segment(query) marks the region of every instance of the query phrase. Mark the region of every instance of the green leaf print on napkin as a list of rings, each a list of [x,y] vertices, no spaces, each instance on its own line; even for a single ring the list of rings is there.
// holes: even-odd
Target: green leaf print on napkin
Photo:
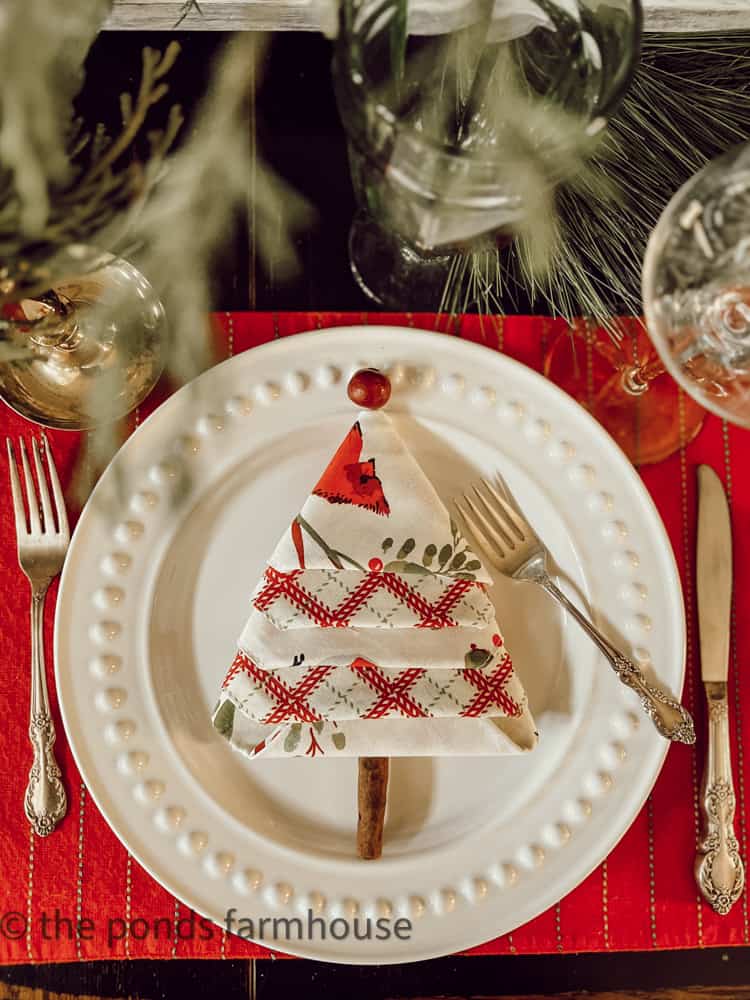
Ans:
[[[397,559],[402,560],[414,550],[415,546],[415,542],[414,538],[407,538],[403,543],[397,553]]]
[[[235,709],[235,705],[231,700],[227,699],[223,703],[214,716],[213,723],[214,727],[221,735],[227,739],[231,739],[234,725]]]
[[[441,549],[438,557],[439,569],[441,570],[445,567],[453,552],[453,547],[449,544],[445,544]]]
[[[412,573],[423,574],[426,572],[426,568],[420,564],[403,560],[394,560],[384,565],[383,571],[393,573]]]
[[[302,726],[300,723],[292,723],[284,741],[283,748],[286,753],[293,753],[300,741]]]
[[[397,550],[396,558],[385,564],[382,568],[384,572],[410,574],[448,575],[459,579],[476,580],[475,571],[481,569],[481,563],[475,558],[467,558],[473,554],[451,519],[451,528],[453,543],[445,543],[439,551],[436,544],[430,543],[425,546],[420,563],[413,554],[416,544],[414,537],[406,538]],[[384,554],[394,546],[394,538],[389,537],[383,540],[381,547]]]

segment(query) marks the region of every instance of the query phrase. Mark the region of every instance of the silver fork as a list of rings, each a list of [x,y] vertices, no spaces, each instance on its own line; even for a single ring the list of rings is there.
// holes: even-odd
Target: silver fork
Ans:
[[[53,750],[56,734],[49,707],[43,644],[43,619],[46,593],[52,580],[61,570],[69,542],[69,528],[62,490],[46,436],[43,436],[44,448],[54,504],[54,513],[37,439],[33,439],[32,448],[41,506],[37,497],[24,440],[19,440],[28,509],[28,522],[24,504],[20,479],[11,440],[6,438],[14,510],[19,564],[31,585],[31,691],[29,733],[34,755],[24,802],[25,813],[35,832],[42,837],[50,834],[67,812],[67,798]]]
[[[485,480],[481,480],[481,488],[473,486],[474,500],[464,493],[463,504],[456,502],[456,508],[490,560],[502,573],[514,579],[538,584],[570,613],[596,645],[614,670],[621,682],[636,692],[646,713],[662,736],[673,741],[694,744],[696,737],[692,718],[680,703],[648,682],[639,667],[615,647],[564,594],[549,576],[546,563],[547,551],[502,484],[503,493]]]

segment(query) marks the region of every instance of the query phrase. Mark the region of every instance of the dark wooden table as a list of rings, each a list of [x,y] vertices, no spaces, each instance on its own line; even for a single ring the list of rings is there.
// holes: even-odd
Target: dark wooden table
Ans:
[[[227,961],[132,961],[8,967],[0,969],[0,999],[77,995],[103,997],[184,998],[208,990],[211,997],[232,1000],[302,997],[306,1000],[343,998],[452,997],[590,997],[597,1000],[673,999],[695,997],[710,1000],[750,1000],[750,949],[652,953],[449,958],[398,967],[341,967],[301,960]],[[299,242],[304,274],[294,283],[279,288],[260,265],[241,221],[216,267],[216,308],[224,310],[261,309],[298,310],[372,310],[372,304],[362,295],[348,271],[347,231],[354,207],[344,141],[330,86],[330,45],[321,36],[289,34],[276,37],[266,78],[259,96],[257,137],[271,163],[317,207],[321,222]],[[80,109],[89,118],[117,124],[117,94],[137,81],[142,45],[164,46],[165,35],[102,34],[90,56],[88,78],[94,85],[83,96]],[[190,114],[205,86],[211,61],[224,39],[219,33],[178,34],[184,49],[171,78],[172,92]],[[529,306],[516,302],[516,312]]]

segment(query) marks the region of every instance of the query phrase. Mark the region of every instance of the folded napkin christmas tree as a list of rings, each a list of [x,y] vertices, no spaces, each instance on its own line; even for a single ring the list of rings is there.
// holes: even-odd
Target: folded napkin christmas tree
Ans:
[[[213,714],[213,725],[239,750],[250,756],[320,755],[373,756],[504,754],[531,749],[538,739],[525,695],[504,643],[487,590],[491,580],[385,412],[364,412],[348,432],[329,465],[275,549],[251,600],[253,606]]]

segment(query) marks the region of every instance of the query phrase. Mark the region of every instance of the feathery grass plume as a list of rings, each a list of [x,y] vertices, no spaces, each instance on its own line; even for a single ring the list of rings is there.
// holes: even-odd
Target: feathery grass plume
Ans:
[[[88,133],[78,121],[69,128],[65,153],[67,159],[63,181],[48,186],[46,218],[33,236],[24,228],[22,196],[15,183],[15,174],[9,169],[0,174],[0,307],[4,301],[28,298],[46,291],[55,280],[86,272],[95,265],[103,250],[115,249],[139,203],[145,198],[183,121],[180,106],[171,106],[164,127],[149,130],[144,150],[139,149],[135,156],[125,157],[138,145],[151,109],[168,95],[167,76],[178,55],[179,45],[172,41],[163,53],[147,47],[143,50],[141,80],[135,93],[120,95],[121,131],[111,136],[100,126]]]
[[[92,136],[70,139],[64,180],[51,187],[51,207],[39,239],[32,245],[20,226],[12,170],[0,175],[0,293],[7,300],[47,290],[57,277],[83,273],[96,265],[93,253],[81,262],[71,248],[85,239],[100,260],[103,249],[133,261],[150,280],[166,309],[171,335],[166,370],[178,381],[188,380],[212,362],[208,324],[213,263],[238,217],[248,208],[260,257],[270,258],[280,279],[293,274],[298,264],[293,233],[313,219],[309,204],[263,163],[251,138],[249,124],[266,39],[250,33],[235,36],[223,49],[188,142],[170,158],[165,157],[183,118],[178,107],[171,110],[164,128],[148,133],[150,155],[130,157],[125,167],[120,163],[145,124],[149,110],[167,94],[166,76],[179,50],[172,42],[163,55],[146,48],[143,54],[143,78],[135,94],[121,97],[122,132],[111,138],[98,128]],[[88,401],[88,410],[98,427],[86,437],[85,457],[78,470],[79,497],[83,500],[120,441],[121,428],[113,422],[110,400],[118,393],[102,379]],[[87,332],[100,329],[105,337],[109,319],[116,319],[119,330],[127,327],[127,310],[137,304],[125,291],[107,296],[87,309]],[[72,266],[59,268],[61,258]]]
[[[255,150],[249,128],[250,112],[261,73],[267,37],[243,32],[228,42],[217,59],[207,91],[200,104],[190,137],[179,150],[165,160],[158,180],[117,250],[149,280],[165,308],[169,333],[166,361],[166,374],[177,383],[188,382],[213,362],[209,315],[212,305],[211,284],[214,263],[238,218],[247,210],[261,260],[271,261],[280,280],[293,275],[299,267],[293,234],[313,219],[308,203],[269,168]],[[104,382],[88,402],[97,426],[87,437],[85,458],[78,471],[78,497],[84,499],[121,442],[121,432],[108,419],[108,395]],[[125,289],[96,307],[96,325],[106,331],[109,316],[115,315],[120,322],[134,304]],[[127,484],[117,483],[99,501],[114,518]],[[190,384],[186,391],[197,395],[201,390],[199,382]]]
[[[620,313],[641,314],[640,280],[643,257],[648,238],[670,198],[705,163],[728,148],[750,138],[750,32],[644,36],[640,66],[618,112],[613,116],[601,145],[592,160],[594,184],[562,185],[557,194],[560,223],[551,268],[546,276],[535,275],[526,258],[523,241],[495,254],[492,299],[485,295],[474,298],[450,279],[445,300],[495,311],[499,301],[505,310],[519,299],[567,319],[583,315],[604,326],[616,340],[620,333],[612,317]],[[487,270],[487,262],[471,261],[464,264],[465,271]]]
[[[266,37],[253,33],[235,35],[220,55],[189,140],[167,161],[163,175],[135,222],[131,240],[141,248],[128,256],[151,282],[165,306],[171,333],[167,370],[179,381],[188,381],[211,363],[207,322],[210,309],[212,265],[242,211],[248,207],[260,258],[273,258],[276,272],[281,279],[292,275],[298,266],[293,233],[311,222],[312,214],[307,202],[281,179],[257,156],[249,132],[249,112],[257,84],[267,43]]]
[[[83,80],[82,66],[89,48],[111,6],[111,0],[78,0],[74,3],[54,0],[7,0],[0,7],[0,66],[2,70],[2,87],[0,91],[0,196],[12,190],[17,201],[20,228],[28,235],[38,234],[45,223],[49,208],[49,188],[66,184],[70,167],[66,148],[72,117],[72,101]]]
[[[168,93],[166,78],[179,52],[179,45],[172,41],[162,53],[149,48],[143,49],[141,81],[134,94],[124,93],[120,98],[122,129],[112,136],[99,126],[88,133],[73,116],[73,101],[83,81],[83,64],[88,46],[98,26],[90,0],[80,0],[61,25],[55,14],[48,23],[60,27],[59,52],[50,40],[40,91],[25,80],[21,64],[10,63],[15,76],[4,73],[0,102],[3,129],[11,123],[21,107],[41,109],[29,132],[35,140],[3,146],[2,155],[10,148],[12,157],[0,161],[0,307],[47,293],[47,302],[56,298],[50,290],[58,281],[90,272],[100,266],[104,250],[116,250],[139,203],[143,201],[183,121],[179,106],[171,106],[164,127],[149,130],[145,147],[132,156],[151,111]],[[95,480],[94,468],[102,468],[112,453],[117,431],[106,411],[111,400],[100,384],[93,403],[104,426],[87,440],[87,459],[79,464],[78,482],[88,490]],[[0,318],[0,360],[7,363],[29,354],[18,336],[13,308]],[[21,321],[21,328],[38,336],[58,334],[61,319],[54,309],[37,310],[38,319]],[[26,204],[30,196],[29,177],[39,191],[37,208],[45,208],[33,231],[29,231]],[[26,22],[13,7],[12,28],[28,35],[42,7],[32,0]],[[32,60],[32,70],[41,72],[40,60]],[[1,35],[0,44],[8,45],[8,36]],[[108,5],[98,5],[102,18]],[[74,15],[85,20],[85,31]],[[20,175],[27,186],[17,184]]]
[[[591,134],[588,116],[535,93],[525,80],[515,54],[505,46],[496,44],[487,47],[469,89],[461,80],[463,56],[457,55],[458,99],[461,120],[459,137],[466,154],[489,158],[494,165],[497,189],[505,189],[509,207],[506,225],[489,233],[484,242],[478,229],[479,243],[453,260],[438,311],[453,314],[467,310],[479,303],[485,312],[498,312],[504,289],[498,278],[499,245],[513,238],[528,288],[543,287],[556,263],[564,235],[560,227],[559,190],[587,192],[602,202],[612,202],[615,191],[599,164],[606,162],[607,152],[600,149],[601,133]],[[477,94],[476,79],[483,75],[481,93]],[[451,185],[460,200],[460,183]],[[513,289],[508,296],[513,302]]]

